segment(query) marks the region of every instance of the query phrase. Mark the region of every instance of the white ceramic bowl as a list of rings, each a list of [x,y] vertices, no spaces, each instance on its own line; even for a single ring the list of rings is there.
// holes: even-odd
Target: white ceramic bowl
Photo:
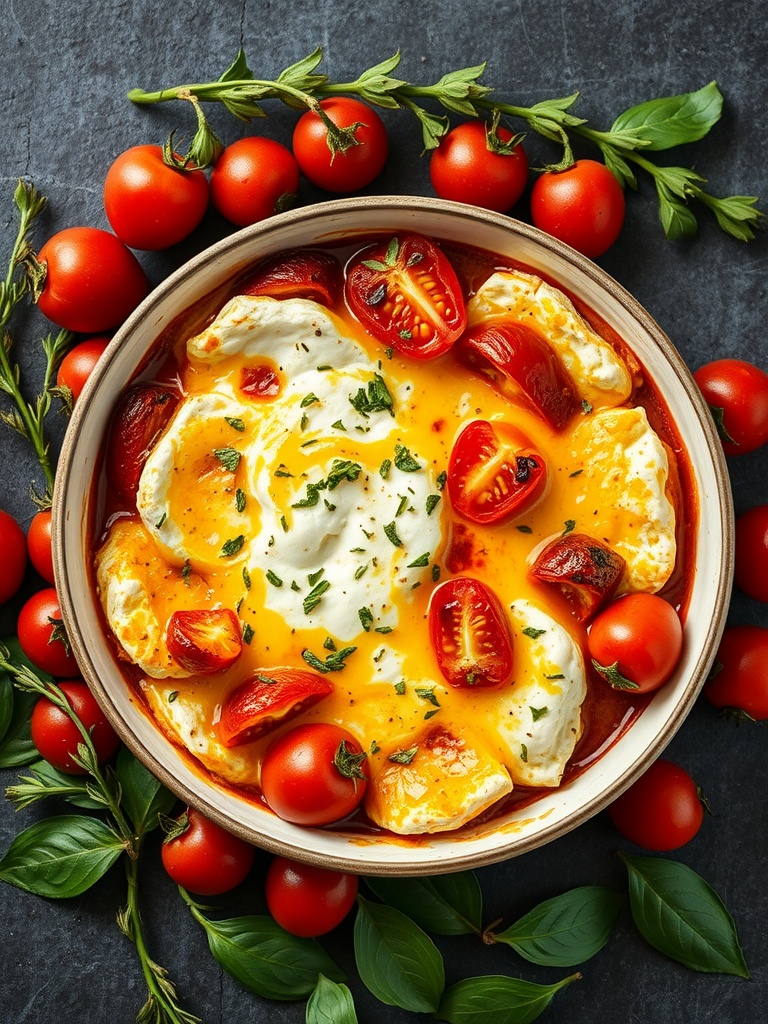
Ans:
[[[543,233],[506,217],[462,205],[421,198],[388,197],[332,201],[285,214],[237,233],[208,249],[168,278],[139,307],[115,336],[78,402],[63,447],[54,501],[54,551],[57,583],[66,627],[83,673],[123,741],[172,790],[215,820],[262,847],[299,859],[367,874],[422,874],[476,867],[526,852],[567,833],[607,805],[658,756],[686,717],[712,664],[724,624],[732,578],[733,511],[722,449],[701,396],[677,350],[644,309],[598,266]],[[503,254],[548,274],[590,307],[628,342],[659,387],[690,456],[698,498],[695,572],[682,659],[672,680],[660,690],[634,724],[584,772],[566,786],[548,792],[533,804],[453,834],[443,833],[411,842],[397,837],[294,826],[211,782],[171,745],[152,722],[125,681],[104,632],[89,560],[89,525],[94,519],[97,496],[94,484],[111,412],[118,394],[138,371],[155,340],[178,315],[260,257],[282,250],[377,232],[413,231]]]

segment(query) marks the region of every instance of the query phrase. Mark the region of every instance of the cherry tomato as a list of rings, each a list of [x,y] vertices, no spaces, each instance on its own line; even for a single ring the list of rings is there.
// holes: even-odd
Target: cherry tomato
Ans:
[[[294,727],[273,742],[266,752],[261,769],[261,789],[268,806],[282,819],[301,825],[320,826],[341,820],[351,814],[363,798],[367,783],[362,767],[365,755],[352,735],[338,725],[326,723],[312,723]]]
[[[669,760],[659,759],[609,807],[608,812],[615,827],[626,839],[648,850],[661,852],[675,850],[687,843],[697,834],[703,821],[704,808],[694,781],[684,769]]]
[[[175,826],[171,828],[161,847],[161,859],[166,871],[176,884],[198,895],[206,896],[219,895],[229,891],[244,881],[251,869],[255,858],[255,849],[251,844],[226,830],[194,809],[189,808],[176,821]]]
[[[546,171],[535,181],[531,196],[531,214],[534,225],[587,256],[594,259],[606,252],[615,242],[622,228],[625,212],[625,199],[623,190],[616,177],[603,163],[590,160],[579,160],[565,171]]]
[[[333,97],[321,101],[320,106],[324,114],[339,128],[355,127],[355,143],[344,151],[333,152],[328,144],[328,130],[320,115],[314,111],[308,111],[299,118],[293,133],[292,148],[301,171],[313,184],[327,191],[338,193],[357,191],[370,184],[384,168],[388,153],[388,139],[385,126],[378,114],[364,103],[350,97]]]
[[[78,400],[87,380],[111,339],[104,337],[98,337],[85,340],[72,348],[64,357],[59,367],[57,375],[57,385],[71,390],[73,401]]]
[[[556,538],[544,547],[533,562],[530,571],[534,578],[558,588],[570,603],[574,614],[580,621],[586,621],[603,605],[613,597],[620,582],[626,565],[625,560],[608,545],[597,539],[584,534],[570,533]]]
[[[104,186],[104,207],[110,224],[117,237],[129,247],[141,250],[165,249],[182,241],[197,227],[206,212],[209,196],[208,182],[203,171],[172,167],[163,159],[163,148],[156,145],[137,145],[120,154],[108,169]]]
[[[307,670],[287,669],[265,669],[235,689],[225,700],[222,706],[218,729],[222,742],[229,747],[248,742],[286,722],[333,692],[333,686],[318,674]]]
[[[529,508],[543,492],[546,481],[546,467],[543,459],[519,432],[505,428],[503,424],[474,419],[461,430],[454,443],[449,460],[447,480],[447,488],[453,507],[463,517],[479,524],[495,523]]]
[[[130,504],[134,503],[142,470],[153,446],[169,422],[178,404],[179,394],[175,389],[159,384],[139,383],[126,390],[119,400],[112,418],[105,461],[107,478],[111,486],[120,498]]]
[[[768,629],[757,626],[731,626],[724,631],[716,659],[716,667],[704,687],[705,695],[715,707],[740,711],[757,721],[768,720]]]
[[[82,734],[67,713],[46,697],[40,697],[34,706],[30,721],[32,741],[42,758],[62,772],[75,775],[87,774],[86,770],[72,760],[83,740]],[[117,749],[121,742],[87,685],[78,679],[58,683],[69,704],[90,735],[99,763],[108,760]]]
[[[283,380],[278,369],[272,361],[267,359],[263,361],[254,361],[241,368],[239,387],[242,393],[253,400],[271,400],[279,395],[283,385]]]
[[[768,442],[768,374],[750,363],[735,359],[720,359],[704,365],[694,372],[693,376],[712,412],[716,422],[725,454],[730,456],[749,453]]]
[[[528,161],[525,151],[519,141],[512,147],[513,133],[501,127],[494,132],[483,121],[473,120],[458,125],[444,136],[430,158],[430,178],[436,194],[441,198],[475,205],[500,212],[506,212],[518,202],[525,188],[528,178]]]
[[[224,149],[213,168],[210,185],[212,202],[216,210],[231,223],[240,226],[250,225],[289,208],[294,203],[300,180],[299,167],[293,155],[285,146],[270,138],[255,136],[240,139]]]
[[[434,358],[448,350],[462,333],[466,323],[466,310],[459,282],[447,257],[431,242],[422,236],[407,235],[401,239],[393,238],[387,243],[373,245],[356,254],[347,267],[345,297],[354,316],[380,342],[416,359]]]
[[[615,688],[645,693],[655,690],[668,680],[678,661],[682,650],[683,630],[678,614],[666,600],[653,594],[637,593],[619,598],[597,615],[592,624],[588,637],[588,647],[595,668]]]
[[[738,516],[735,525],[735,581],[738,587],[751,597],[762,602],[768,602],[768,503],[751,508]]]
[[[207,675],[228,669],[237,659],[242,651],[242,626],[232,609],[220,608],[216,609],[200,609],[175,611],[170,617],[166,629],[166,642],[171,656],[184,668],[191,672]]]
[[[453,687],[480,687],[497,686],[507,682],[511,674],[513,661],[512,641],[506,615],[496,595],[481,581],[469,577],[456,577],[439,585],[432,594],[429,607],[429,629],[431,641],[441,673]]]
[[[52,585],[55,581],[54,576],[52,550],[52,513],[49,508],[38,512],[32,519],[27,535],[27,545],[29,558],[38,574],[47,582]],[[5,551],[5,545],[0,542],[0,546]]]
[[[27,562],[27,544],[22,529],[13,517],[7,512],[0,510],[0,550],[2,554],[3,563],[0,575],[0,604],[10,600],[20,588],[24,578]]]
[[[79,672],[78,665],[63,636],[63,625],[58,597],[54,586],[34,593],[21,608],[17,623],[17,630],[19,643],[25,655],[38,669],[53,676],[61,677],[76,676]]]
[[[329,307],[333,307],[340,297],[342,286],[342,270],[338,259],[332,254],[322,250],[300,249],[295,251],[279,253],[261,262],[248,276],[238,290],[239,294],[250,295],[268,295],[276,298],[297,297],[310,299]]]
[[[325,934],[338,926],[354,905],[358,889],[358,880],[356,875],[305,864],[279,856],[274,858],[267,871],[265,887],[266,900],[269,911],[280,926],[290,933],[301,937],[312,938]]]
[[[545,418],[555,430],[562,430],[577,407],[578,403],[569,375],[545,338],[526,324],[505,321],[491,322],[477,326],[464,333],[456,345],[455,352],[464,363],[489,377],[500,392],[514,399],[522,398]]]
[[[41,313],[58,326],[78,333],[95,334],[111,330],[123,322],[148,293],[148,281],[134,254],[114,235],[98,228],[74,227],[61,230],[45,243],[38,255],[39,262],[47,267],[45,284],[38,303]]]

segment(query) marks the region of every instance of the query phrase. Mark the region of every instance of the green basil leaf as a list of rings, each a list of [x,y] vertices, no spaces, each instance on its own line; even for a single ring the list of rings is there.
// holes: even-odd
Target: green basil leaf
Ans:
[[[79,815],[63,815],[45,819],[35,823],[17,836],[0,862],[0,879],[32,893],[51,898],[62,898],[80,895],[102,877],[124,850],[124,844],[115,832],[98,819]]]
[[[528,1024],[539,1016],[559,990],[579,978],[578,973],[552,985],[541,985],[505,976],[483,976],[470,978],[459,982],[446,991],[435,1016],[437,1020],[447,1021],[451,1024]]]
[[[382,901],[407,915],[427,932],[440,935],[452,935],[481,932],[482,894],[476,876],[469,871],[454,874],[417,878],[371,877],[365,879],[367,885]]]
[[[315,940],[295,937],[283,930],[270,916],[250,916],[214,921],[203,916],[197,908],[193,908],[194,916],[205,929],[211,953],[223,969],[247,988],[265,999],[294,1000],[308,997],[316,986],[320,973],[336,981],[342,981],[345,976]]]
[[[358,1021],[351,992],[346,985],[335,983],[320,973],[316,986],[309,999],[306,1010],[306,1024],[358,1024]]]
[[[10,719],[0,741],[0,768],[15,768],[29,764],[39,759],[39,754],[31,740],[29,721],[32,709],[38,698],[35,694],[19,690],[14,687],[9,673],[0,670],[0,679],[11,683],[13,708]],[[41,679],[50,680],[52,677],[35,669],[23,653],[15,637],[3,638],[2,643],[9,651],[9,661],[15,665],[24,665],[33,669]]]
[[[126,747],[122,747],[118,755],[116,766],[117,779],[121,789],[123,807],[138,835],[142,835],[154,829],[159,823],[159,815],[169,815],[176,802],[176,797],[157,780],[149,771]]]
[[[612,132],[631,130],[640,139],[645,141],[644,151],[659,151],[683,144],[697,141],[704,137],[719,119],[722,111],[723,97],[714,81],[695,92],[649,101],[633,107],[618,116],[611,128]]]
[[[430,938],[412,921],[397,909],[372,903],[358,897],[359,907],[354,928],[354,944],[356,963],[361,980],[377,999],[386,1004],[417,1012],[431,1012],[437,1009],[444,986],[444,968],[442,956]]]
[[[510,945],[526,960],[543,966],[566,967],[574,966],[594,956],[607,942],[616,919],[626,902],[624,895],[611,889],[598,886],[582,886],[543,902],[508,928],[494,936],[495,940]]]
[[[631,912],[636,926],[648,943],[671,958],[696,971],[733,974],[747,978],[749,973],[738,939],[733,919],[717,894],[702,877],[682,863],[659,858],[641,857],[620,853],[628,869]]]

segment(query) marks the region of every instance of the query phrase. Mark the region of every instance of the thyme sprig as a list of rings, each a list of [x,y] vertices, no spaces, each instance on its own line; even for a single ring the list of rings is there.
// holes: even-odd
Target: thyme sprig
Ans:
[[[573,138],[579,138],[597,147],[605,162],[624,187],[637,188],[637,169],[650,175],[658,196],[660,221],[668,239],[695,235],[698,221],[689,204],[693,199],[712,211],[723,230],[743,242],[752,239],[763,215],[756,207],[759,197],[742,195],[719,197],[704,190],[705,179],[689,168],[660,166],[647,155],[702,139],[721,117],[723,97],[714,81],[691,93],[647,101],[621,113],[608,131],[595,129],[573,111],[580,92],[524,106],[500,100],[490,86],[481,83],[485,63],[448,72],[429,85],[412,84],[393,75],[400,63],[400,51],[365,71],[354,81],[337,83],[317,71],[324,54],[319,48],[285,70],[274,81],[255,77],[241,49],[233,63],[217,81],[172,87],[153,92],[133,88],[127,96],[135,103],[148,104],[178,99],[194,102],[199,127],[191,150],[203,151],[212,132],[200,108],[200,102],[220,102],[237,118],[245,121],[266,116],[263,101],[277,98],[293,108],[316,110],[326,125],[331,152],[343,152],[357,144],[357,124],[341,130],[332,124],[319,105],[322,97],[345,94],[387,109],[407,109],[420,123],[425,151],[433,150],[450,128],[450,115],[487,118],[496,126],[501,117],[523,120],[527,128],[562,147],[561,158],[541,169],[562,170],[574,163]],[[440,106],[446,113],[432,111],[424,103]]]
[[[55,460],[45,435],[45,421],[56,393],[55,376],[59,363],[73,342],[75,335],[62,329],[56,336],[48,335],[42,341],[46,362],[42,389],[34,401],[28,401],[21,391],[20,370],[12,355],[14,342],[8,326],[16,308],[27,299],[36,302],[45,284],[45,269],[35,259],[30,240],[31,227],[46,205],[46,199],[40,195],[32,184],[19,179],[14,195],[14,202],[19,215],[19,225],[9,260],[5,279],[0,282],[0,388],[12,401],[14,408],[0,410],[0,419],[30,441],[45,476],[46,494],[35,499],[42,505],[49,504],[54,482]]]

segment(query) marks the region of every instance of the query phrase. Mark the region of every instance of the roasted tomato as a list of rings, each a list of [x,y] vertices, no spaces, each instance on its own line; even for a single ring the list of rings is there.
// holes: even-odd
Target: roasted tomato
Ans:
[[[242,632],[238,617],[229,609],[176,610],[169,618],[166,630],[166,641],[170,654],[184,668],[191,672],[202,674],[210,674],[227,669],[236,661],[242,650]]]
[[[242,368],[240,379],[240,390],[248,397],[254,399],[273,399],[279,394],[282,387],[282,379],[278,369],[271,362],[256,362]]]
[[[543,458],[534,451],[522,434],[484,420],[474,420],[463,428],[456,439],[450,456],[447,479],[447,488],[453,506],[458,513],[470,521],[481,524],[495,523],[529,507],[542,493],[546,480],[546,468]]]
[[[471,577],[456,577],[440,585],[432,594],[429,609],[429,628],[431,641],[441,672],[449,683],[454,687],[497,686],[506,682],[511,675],[513,657],[511,636],[506,616],[497,596],[483,583]]]
[[[139,383],[128,389],[120,399],[113,417],[108,444],[106,460],[107,475],[110,485],[121,499],[132,504],[135,499],[142,470],[154,444],[168,423],[175,410],[180,396],[174,388],[152,383]]]
[[[230,747],[252,741],[310,707],[333,691],[332,685],[316,673],[303,669],[279,668],[260,671],[252,678],[235,689],[224,702],[218,726],[220,738],[225,745]]]
[[[606,544],[586,534],[569,533],[553,540],[541,551],[531,567],[530,572],[537,580],[558,587],[572,606],[574,615],[582,622],[592,617],[600,607],[613,597],[623,574],[626,564],[624,558]]]
[[[578,404],[569,375],[546,340],[536,331],[524,324],[500,321],[481,324],[465,333],[456,346],[456,352],[464,363],[489,377],[501,393],[517,399],[522,395],[556,430],[561,430],[569,420]]]
[[[462,333],[466,322],[466,310],[460,286],[454,270],[445,255],[429,240],[417,235],[408,235],[401,239],[393,238],[388,242],[371,246],[356,254],[348,264],[344,295],[354,316],[378,340],[404,354],[422,360],[436,357],[448,350]]]
[[[301,249],[290,252],[282,252],[261,262],[238,289],[241,295],[265,295],[277,298],[300,297],[312,300],[331,308],[340,297],[343,279],[341,265],[333,254],[320,250]]]

